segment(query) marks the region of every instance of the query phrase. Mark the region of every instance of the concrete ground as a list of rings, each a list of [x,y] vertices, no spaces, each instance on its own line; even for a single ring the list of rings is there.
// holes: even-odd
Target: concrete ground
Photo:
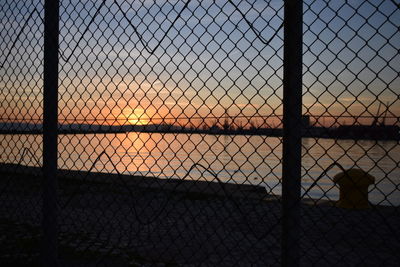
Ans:
[[[176,186],[176,181],[160,181],[154,178],[120,177],[64,171],[60,177],[60,224],[59,246],[60,262],[65,266],[252,266],[279,266],[281,250],[281,203],[279,197],[269,196],[259,188],[233,185],[226,188],[216,183],[189,182]],[[301,206],[300,245],[300,260],[302,266],[397,266],[400,261],[399,248],[400,216],[399,207],[373,207],[367,210],[346,210],[335,207],[329,202],[316,202],[312,200],[304,200]],[[0,266],[20,264],[30,266],[37,264],[39,260],[41,209],[40,171],[28,168],[18,172],[10,172],[10,167],[2,166],[0,189]]]

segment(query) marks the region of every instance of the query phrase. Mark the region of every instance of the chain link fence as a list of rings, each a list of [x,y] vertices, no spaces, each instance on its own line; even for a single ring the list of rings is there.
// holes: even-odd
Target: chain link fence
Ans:
[[[399,192],[399,92],[400,80],[398,67],[400,62],[399,3],[395,1],[304,1],[303,89],[303,114],[310,115],[305,118],[310,126],[305,129],[305,136],[321,138],[303,138],[302,175],[302,188],[306,191],[310,185],[315,185],[313,189],[304,194],[304,198],[311,200],[311,206],[302,206],[302,260],[317,265],[365,265],[396,265],[399,259],[395,251],[399,248],[398,211],[400,197]],[[370,206],[365,210],[350,211],[333,207],[327,207],[317,210],[313,209],[314,205],[321,201],[333,201],[338,200],[341,207],[355,207]],[[334,176],[345,169],[361,169],[374,177],[369,177],[354,173],[347,173],[347,177]],[[356,195],[369,195],[369,201]]]
[[[1,159],[0,170],[0,211],[0,261],[2,265],[7,266],[37,262],[40,253],[41,227],[41,202],[42,189],[40,181],[41,175],[39,168],[34,171],[27,170],[25,166],[42,167],[42,137],[41,133],[43,116],[43,96],[42,92],[43,84],[43,4],[21,1],[0,1],[0,75],[0,118],[1,143],[0,150]]]
[[[296,23],[296,12],[301,15],[300,1],[269,0],[221,1],[108,0],[94,1],[60,0],[58,37],[45,34],[45,2],[38,0],[26,1],[6,0],[0,3],[0,117],[1,162],[0,167],[0,264],[39,265],[49,239],[42,198],[48,185],[42,167],[45,162],[43,150],[46,77],[58,74],[58,104],[57,213],[54,250],[60,266],[168,266],[211,266],[376,265],[395,266],[399,261],[400,148],[399,117],[400,15],[399,4],[393,0],[359,1],[336,1],[308,0],[303,2],[303,24]],[[44,73],[45,43],[59,44],[58,71]]]

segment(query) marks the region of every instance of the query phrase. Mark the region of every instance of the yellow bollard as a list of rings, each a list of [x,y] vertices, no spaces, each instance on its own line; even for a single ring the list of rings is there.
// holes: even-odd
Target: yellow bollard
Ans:
[[[360,169],[349,169],[334,176],[333,181],[339,185],[340,191],[340,197],[337,206],[342,208],[351,209],[364,209],[369,208],[368,195],[368,186],[375,183],[375,178],[364,171]]]

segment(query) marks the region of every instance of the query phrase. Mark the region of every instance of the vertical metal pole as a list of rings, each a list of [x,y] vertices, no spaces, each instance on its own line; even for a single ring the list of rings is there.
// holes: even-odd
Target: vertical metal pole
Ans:
[[[282,247],[281,260],[282,266],[299,266],[300,208],[301,182],[301,126],[302,104],[302,27],[303,1],[299,0],[285,0],[284,5],[284,36],[283,89],[283,162],[282,166],[283,170],[282,185]]]
[[[45,0],[44,3],[44,94],[44,108],[43,139],[43,174],[44,178],[43,187],[43,202],[42,221],[43,235],[41,256],[43,266],[57,266],[58,250],[57,252],[58,224],[57,218],[58,212],[58,198],[57,193],[58,189],[57,176],[57,156],[58,158],[57,145],[58,111],[58,47],[59,25],[59,0]]]

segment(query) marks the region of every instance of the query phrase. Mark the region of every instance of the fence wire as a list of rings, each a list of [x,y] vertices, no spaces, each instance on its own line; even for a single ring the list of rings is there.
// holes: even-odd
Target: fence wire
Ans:
[[[400,5],[394,0],[359,1],[335,1],[303,0],[302,121],[295,127],[302,137],[300,204],[292,207],[299,209],[301,224],[297,227],[299,255],[292,261],[281,260],[286,248],[282,239],[286,232],[282,208],[283,145],[284,139],[283,108],[288,102],[284,93],[284,1],[229,0],[225,1],[104,0],[98,1],[60,0],[58,116],[58,200],[59,212],[58,257],[60,266],[115,265],[120,266],[185,265],[224,266],[272,266],[298,262],[302,265],[376,265],[395,266],[399,262],[400,148],[399,50],[400,44]],[[0,174],[0,264],[39,265],[42,235],[43,95],[44,0],[25,1],[6,0],[0,3],[0,141]]]
[[[0,153],[1,157],[0,172],[0,226],[0,263],[5,266],[37,264],[40,252],[41,228],[41,195],[42,191],[40,181],[41,174],[39,170],[29,171],[23,166],[42,166],[42,136],[37,134],[40,132],[43,109],[42,101],[43,71],[42,59],[43,55],[43,8],[42,4],[22,1],[1,1],[0,8],[0,99],[0,125],[1,139]],[[30,132],[30,135],[18,134],[20,132]]]
[[[311,201],[311,206],[302,206],[301,246],[302,250],[301,261],[318,265],[396,265],[399,259],[395,252],[399,247],[398,217],[399,213],[399,137],[399,67],[400,59],[398,49],[400,44],[399,21],[399,4],[394,1],[304,1],[303,83],[303,112],[308,126],[303,131],[306,136],[330,137],[329,139],[309,138],[303,139],[303,167],[302,186],[305,191],[314,182],[318,173],[331,169],[314,184],[314,190],[309,191],[303,196]],[[370,207],[369,209],[350,211],[331,206],[316,211],[313,206],[320,201],[338,201],[339,206],[350,208]],[[349,169],[361,169],[375,178],[364,175],[344,172]],[[336,176],[340,171],[348,174],[341,178]],[[356,195],[368,195],[369,199]],[[331,164],[337,165],[331,168]]]

